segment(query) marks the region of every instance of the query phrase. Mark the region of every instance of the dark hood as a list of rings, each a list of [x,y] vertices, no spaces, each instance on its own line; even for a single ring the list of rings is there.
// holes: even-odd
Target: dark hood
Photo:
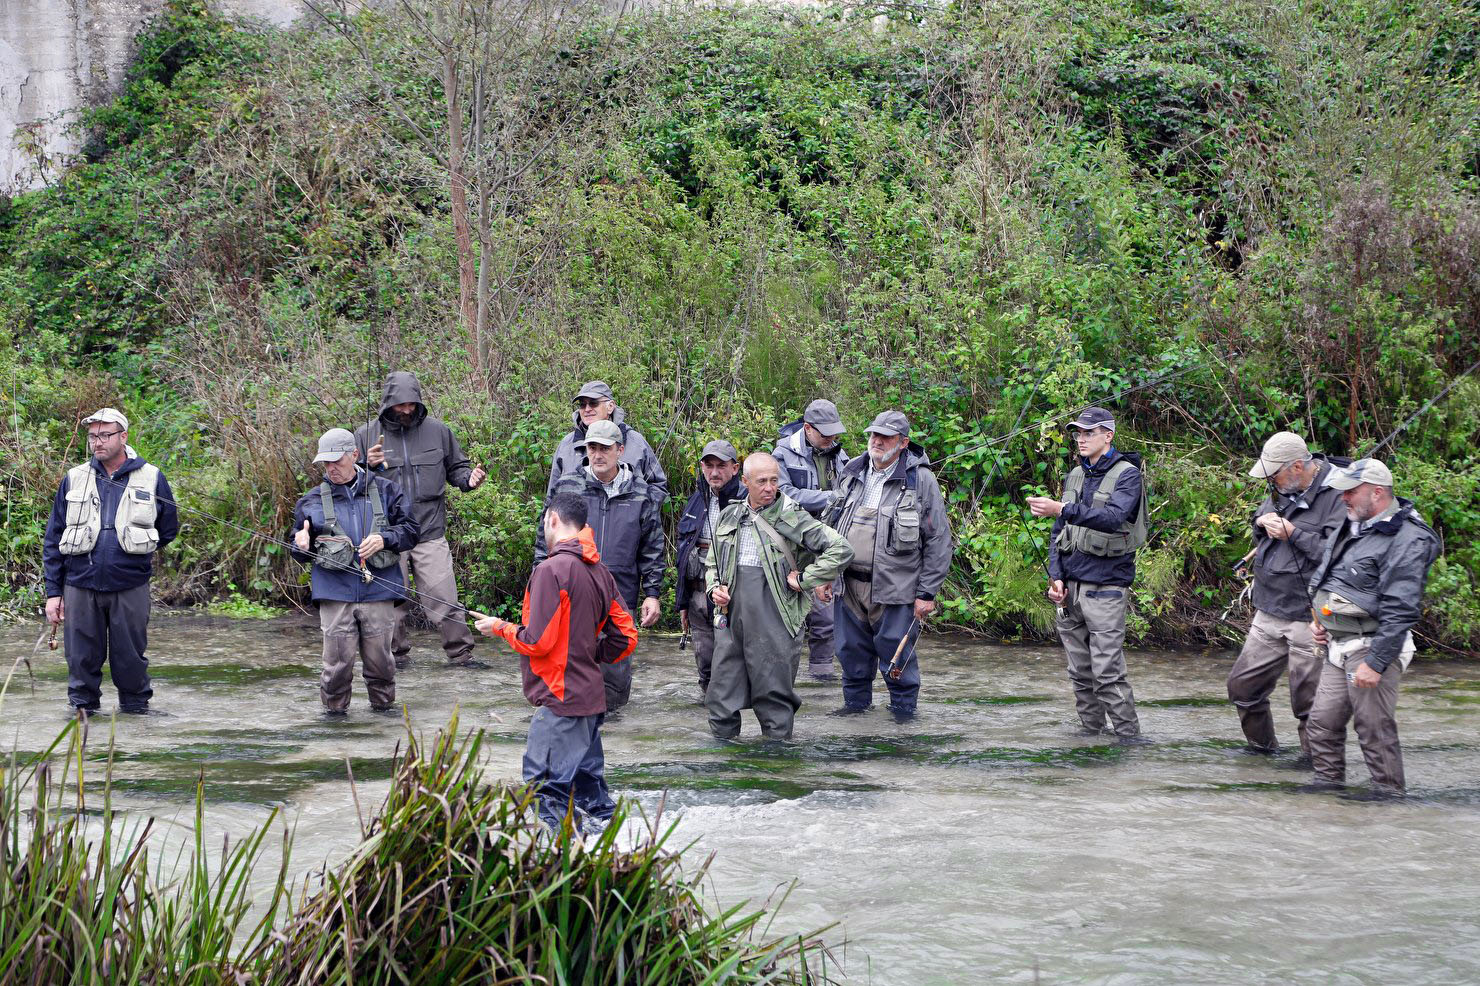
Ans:
[[[379,416],[386,425],[394,427],[402,427],[401,422],[390,410],[392,406],[403,403],[414,402],[417,406],[415,419],[408,427],[414,427],[426,418],[427,412],[419,382],[415,375],[406,371],[394,371],[387,375],[384,386]]]

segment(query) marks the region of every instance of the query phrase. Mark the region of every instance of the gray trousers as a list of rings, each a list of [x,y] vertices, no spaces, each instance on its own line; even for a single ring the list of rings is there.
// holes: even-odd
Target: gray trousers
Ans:
[[[1088,729],[1104,729],[1107,719],[1120,736],[1138,736],[1140,729],[1123,649],[1129,588],[1070,581],[1065,583],[1067,595],[1056,616],[1056,627],[1066,652],[1068,673],[1075,692],[1076,707],[1081,723]]]
[[[447,659],[452,663],[462,663],[471,659],[475,643],[473,634],[467,623],[466,609],[458,603],[458,594],[450,548],[444,536],[417,543],[409,552],[401,552],[400,565],[403,577],[409,586],[414,576],[416,592],[409,594],[413,602],[420,605],[430,623],[438,627]],[[397,665],[404,666],[411,650],[405,624],[411,605],[398,606],[392,648]]]
[[[701,692],[706,692],[710,683],[712,662],[715,645],[715,631],[713,625],[712,605],[703,589],[699,587],[691,595],[687,612],[691,638]]]
[[[102,592],[70,585],[63,586],[65,656],[69,670],[68,689],[69,703],[75,708],[96,711],[100,706],[102,666],[106,662],[109,666],[110,676],[118,693],[120,709],[126,712],[145,712],[153,693],[148,673],[147,648],[147,628],[151,606],[150,588],[147,582],[134,588],[118,592]]]
[[[835,625],[833,603],[820,601],[813,595],[811,609],[806,618],[804,634],[807,642],[809,663],[808,670],[813,675],[830,676],[834,673],[835,647],[834,635]],[[835,594],[842,590],[840,582],[835,582],[834,587]]]
[[[604,756],[600,728],[604,718],[602,714],[568,717],[560,716],[547,707],[539,707],[532,718],[523,763],[523,779],[535,789],[540,820],[553,831],[559,831],[566,815],[574,809],[576,829],[581,829],[582,816],[601,822],[609,821],[617,807],[610,797],[604,775]]]
[[[1269,698],[1288,667],[1291,710],[1297,720],[1300,745],[1305,753],[1310,754],[1307,722],[1321,675],[1322,656],[1315,647],[1308,619],[1285,620],[1257,610],[1245,643],[1227,678],[1227,694],[1237,708],[1243,732],[1250,747],[1261,752],[1274,752],[1279,747]]]
[[[790,739],[795,715],[800,703],[793,686],[799,660],[797,646],[799,635],[788,632],[759,566],[737,566],[735,584],[730,587],[729,627],[715,630],[716,642],[706,703],[712,732],[723,739],[738,736],[741,725],[741,709],[752,708],[766,738]]]
[[[1341,784],[1346,782],[1345,752],[1347,723],[1352,721],[1375,788],[1392,792],[1405,791],[1405,781],[1401,751],[1395,716],[1402,670],[1401,661],[1395,660],[1386,668],[1376,688],[1358,688],[1346,678],[1366,659],[1368,650],[1363,648],[1347,656],[1344,668],[1339,668],[1323,658],[1319,682],[1308,722],[1308,734],[1314,770],[1319,781]]]
[[[356,602],[325,600],[318,603],[323,641],[323,667],[321,675],[321,701],[328,711],[345,712],[350,704],[355,658],[359,656],[371,707],[377,711],[390,709],[395,703],[395,667],[391,649],[395,620],[395,605],[392,601]]]

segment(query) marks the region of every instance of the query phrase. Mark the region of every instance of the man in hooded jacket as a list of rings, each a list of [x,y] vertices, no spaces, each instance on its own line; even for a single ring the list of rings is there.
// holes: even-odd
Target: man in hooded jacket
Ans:
[[[430,622],[439,628],[448,664],[453,666],[478,667],[472,659],[474,638],[467,624],[466,611],[459,603],[452,557],[446,537],[446,489],[449,484],[467,492],[477,488],[487,475],[481,467],[473,467],[447,424],[429,415],[418,379],[411,372],[395,371],[386,377],[378,418],[359,427],[354,435],[361,461],[378,475],[391,480],[404,493],[420,533],[416,544],[401,554],[401,571],[408,584],[414,575],[416,589],[408,598],[417,599]],[[397,668],[404,668],[409,662],[410,642],[404,625],[411,605],[398,606],[392,647]]]
[[[625,423],[625,411],[616,404],[610,385],[598,380],[585,383],[573,400],[573,429],[561,441],[553,457],[546,495],[547,499],[555,493],[557,483],[563,476],[580,471],[588,462],[584,452],[584,445],[587,429],[597,421],[610,421],[620,429],[623,449],[621,462],[626,465],[647,484],[648,494],[660,508],[667,498],[669,490],[667,478],[652,447],[640,432]]]

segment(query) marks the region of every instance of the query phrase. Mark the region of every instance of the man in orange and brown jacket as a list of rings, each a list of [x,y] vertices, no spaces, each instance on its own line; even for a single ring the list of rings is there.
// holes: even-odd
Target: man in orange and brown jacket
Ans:
[[[542,524],[550,555],[534,569],[525,596],[521,626],[491,616],[476,623],[479,632],[504,638],[522,657],[524,695],[537,708],[531,722],[523,769],[524,780],[537,790],[541,820],[558,832],[569,813],[576,829],[600,829],[616,809],[606,787],[600,729],[607,707],[601,665],[624,661],[636,647],[638,632],[620,597],[614,578],[603,564],[586,527],[587,506],[580,495],[562,492],[551,498]]]

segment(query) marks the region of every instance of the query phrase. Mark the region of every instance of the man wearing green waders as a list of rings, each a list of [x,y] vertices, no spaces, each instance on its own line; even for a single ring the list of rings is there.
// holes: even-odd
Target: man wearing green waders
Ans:
[[[1081,726],[1087,734],[1099,734],[1108,724],[1123,743],[1140,739],[1140,726],[1128,677],[1123,645],[1130,589],[1135,577],[1135,551],[1147,541],[1147,510],[1140,455],[1122,453],[1113,446],[1115,423],[1109,410],[1092,406],[1072,422],[1079,460],[1064,481],[1062,501],[1046,497],[1029,497],[1027,502],[1034,516],[1054,516],[1049,548],[1050,583],[1047,594],[1057,607],[1056,627],[1064,646]]]

